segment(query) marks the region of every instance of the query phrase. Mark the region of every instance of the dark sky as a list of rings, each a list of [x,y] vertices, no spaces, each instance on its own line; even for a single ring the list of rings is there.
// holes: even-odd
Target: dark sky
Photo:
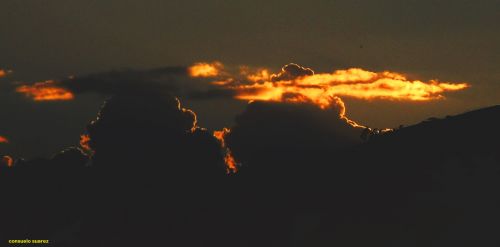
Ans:
[[[0,68],[14,70],[8,77],[0,79],[0,134],[11,139],[11,146],[0,146],[17,155],[41,156],[77,142],[78,136],[88,121],[94,118],[104,97],[97,95],[81,95],[71,102],[34,103],[13,92],[8,84],[17,81],[29,82],[61,78],[71,75],[81,75],[121,68],[145,69],[166,66],[188,65],[194,62],[218,60],[228,65],[240,65],[263,66],[278,69],[285,64],[293,62],[324,72],[351,67],[359,67],[374,71],[389,70],[404,73],[423,80],[437,78],[443,81],[468,82],[473,86],[465,91],[447,94],[447,99],[430,102],[410,103],[387,101],[362,101],[345,98],[347,113],[351,119],[376,127],[393,127],[401,124],[412,124],[432,116],[443,116],[498,103],[500,88],[500,35],[498,31],[500,0],[470,1],[459,0],[449,1],[399,1],[393,0],[371,1],[341,1],[327,0],[305,1],[290,0],[286,1],[236,1],[92,0],[2,0],[0,20]],[[233,116],[244,109],[245,102],[216,100],[205,102],[186,102],[198,115],[201,125],[214,129],[232,124]]]

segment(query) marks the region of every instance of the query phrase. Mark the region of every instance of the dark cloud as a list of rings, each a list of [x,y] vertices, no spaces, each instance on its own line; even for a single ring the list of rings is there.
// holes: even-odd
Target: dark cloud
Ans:
[[[230,89],[216,88],[212,88],[214,89],[203,90],[205,91],[199,90],[194,90],[187,95],[188,99],[198,100],[217,99],[232,99],[237,94],[234,90]]]
[[[152,91],[162,92],[166,94],[171,94],[188,99],[197,100],[205,100],[217,98],[230,99],[235,95],[234,91],[213,86],[208,83],[208,79],[202,78],[194,78],[188,75],[188,67],[178,66],[176,67],[165,67],[146,70],[142,70],[124,69],[86,75],[72,76],[68,78],[57,81],[56,85],[69,90],[75,94],[94,93],[100,94],[105,96],[120,95],[147,94]]]
[[[199,217],[212,217],[200,211],[219,216],[224,211],[225,195],[229,188],[221,145],[208,131],[197,126],[195,113],[182,107],[178,99],[158,92],[149,92],[131,95],[116,95],[104,104],[96,119],[86,128],[90,139],[89,145],[94,151],[92,164],[100,171],[97,180],[100,185],[98,196],[103,196],[103,206],[94,208],[92,219],[98,222],[99,226],[89,221],[83,227],[91,236],[82,240],[89,243],[104,238],[104,242],[111,243],[115,237],[129,235],[129,239],[119,242],[126,246],[133,246],[142,241],[151,244],[160,240],[156,236],[165,236],[164,242],[177,245],[183,243],[192,243],[187,235],[189,231],[198,235],[210,231],[204,222],[199,222]],[[127,222],[123,222],[122,212],[130,215]],[[116,227],[116,221],[122,222],[120,227]],[[110,219],[101,221],[101,217]],[[113,195],[108,199],[107,194]],[[109,232],[110,227],[115,229]]]
[[[312,75],[315,73],[312,69],[303,67],[299,65],[292,63],[285,65],[278,74],[272,76],[271,79],[272,81],[291,80],[292,80],[298,77]]]
[[[98,93],[106,95],[110,95],[126,93],[132,93],[143,90],[163,90],[169,92],[177,91],[180,87],[175,83],[179,83],[179,77],[187,77],[187,68],[183,67],[165,67],[148,70],[133,70],[129,69],[112,71],[74,77],[66,79],[60,81],[60,85],[65,87],[76,93]]]
[[[153,92],[128,95],[116,95],[105,103],[99,113],[97,119],[88,125],[87,130],[90,140],[88,144],[95,153],[94,162],[109,166],[117,163],[121,165],[111,169],[134,169],[138,166],[156,169],[160,172],[164,172],[163,176],[174,178],[179,178],[179,174],[199,173],[208,176],[217,174],[218,169],[224,175],[225,168],[222,158],[220,145],[210,133],[197,125],[196,113],[182,107],[178,99],[160,92]]]
[[[46,239],[50,236],[55,243],[67,246],[85,246],[97,241],[106,245],[115,245],[118,237],[120,246],[136,246],[140,243],[157,244],[161,235],[166,238],[162,242],[177,245],[185,243],[189,246],[200,240],[189,238],[190,234],[200,235],[209,232],[215,236],[217,229],[210,230],[209,224],[225,212],[234,211],[224,196],[232,190],[228,183],[221,145],[208,131],[197,126],[195,113],[182,107],[178,99],[159,92],[116,95],[105,102],[97,118],[86,128],[90,139],[88,143],[94,152],[91,160],[78,149],[70,148],[51,158],[26,161],[19,159],[12,168],[2,167],[0,186],[13,188],[6,194],[16,202],[2,206],[3,212],[14,212],[0,224],[2,240],[21,238],[22,226],[30,232],[32,238]],[[30,200],[41,201],[43,197],[45,203],[42,207]],[[35,220],[28,227],[24,226],[28,220]],[[207,218],[204,224],[200,217]],[[30,211],[30,205],[37,208]],[[38,187],[31,191],[31,186]]]
[[[313,104],[266,102],[257,101],[249,104],[246,110],[236,118],[236,125],[231,128],[231,132],[227,138],[228,145],[234,152],[236,158],[244,162],[257,163],[266,159],[268,155],[276,156],[313,155],[320,152],[330,151],[351,146],[361,142],[360,136],[362,129],[353,127],[338,115],[340,110],[334,105],[324,110]]]

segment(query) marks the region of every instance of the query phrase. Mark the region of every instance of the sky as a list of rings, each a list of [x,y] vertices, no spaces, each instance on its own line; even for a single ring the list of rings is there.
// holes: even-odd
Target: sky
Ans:
[[[397,1],[393,0],[371,1],[295,1],[173,1],[151,0],[139,1],[119,0],[95,1],[29,0],[23,1],[3,0],[0,18],[0,69],[11,72],[0,79],[0,136],[8,137],[11,145],[0,146],[11,153],[28,157],[47,156],[67,146],[76,144],[87,123],[95,118],[105,96],[94,93],[81,93],[72,101],[35,103],[12,90],[12,85],[65,78],[126,68],[142,70],[173,66],[188,66],[201,61],[221,61],[226,67],[243,65],[268,68],[276,72],[284,65],[294,63],[311,68],[317,73],[328,73],[338,69],[361,68],[371,71],[395,71],[423,81],[434,79],[447,82],[466,82],[471,86],[465,90],[445,94],[444,99],[421,102],[405,102],[390,100],[363,100],[343,96],[349,118],[366,125],[380,128],[414,124],[432,116],[441,117],[497,104],[500,91],[500,34],[498,30],[500,1],[491,0],[477,1]],[[197,112],[199,124],[212,130],[233,125],[233,118],[244,110],[246,102],[228,99],[190,101],[181,99],[182,103]]]

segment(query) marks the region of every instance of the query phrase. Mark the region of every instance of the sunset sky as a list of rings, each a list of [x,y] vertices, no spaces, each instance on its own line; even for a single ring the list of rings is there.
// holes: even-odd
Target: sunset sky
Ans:
[[[23,86],[65,80],[126,69],[152,74],[159,68],[188,67],[200,62],[212,63],[217,60],[225,74],[178,80],[176,87],[202,91],[210,87],[228,90],[239,93],[232,85],[215,82],[241,75],[241,68],[249,68],[254,72],[265,69],[271,74],[278,74],[284,65],[294,63],[314,71],[315,75],[332,75],[339,71],[356,68],[380,77],[385,70],[405,77],[404,81],[419,81],[430,85],[433,80],[457,85],[463,82],[464,88],[436,93],[430,100],[407,100],[394,97],[358,97],[351,88],[335,89],[334,95],[342,98],[349,119],[366,126],[382,128],[414,124],[430,117],[441,117],[499,103],[500,85],[500,42],[498,0],[470,1],[461,0],[453,1],[336,1],[326,0],[304,1],[170,1],[156,0],[134,1],[124,0],[26,1],[2,0],[0,48],[0,151],[28,157],[48,156],[66,146],[76,145],[88,122],[94,119],[102,103],[109,95],[93,88],[84,88],[72,95],[62,92],[61,97],[71,100],[38,102],[22,93]],[[248,100],[263,99],[253,95],[245,97],[213,97],[185,98],[179,95],[182,104],[196,112],[200,126],[215,130],[231,126],[235,116],[243,111]]]

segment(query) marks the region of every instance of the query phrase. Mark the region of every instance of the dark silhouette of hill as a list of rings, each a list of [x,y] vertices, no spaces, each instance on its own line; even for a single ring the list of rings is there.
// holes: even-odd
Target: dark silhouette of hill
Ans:
[[[16,161],[13,167],[1,166],[0,171],[0,186],[6,199],[0,205],[0,240],[3,246],[7,239],[50,239],[53,246],[498,246],[500,225],[499,174],[500,106],[495,106],[441,119],[430,119],[418,124],[371,136],[367,141],[351,139],[355,135],[360,136],[362,130],[351,126],[339,118],[334,108],[324,111],[301,105],[253,103],[239,116],[226,141],[237,159],[243,162],[236,174],[227,174],[223,162],[223,150],[211,133],[197,125],[195,112],[182,108],[177,99],[155,92],[141,92],[137,94],[116,95],[105,104],[96,119],[86,128],[93,154],[92,158],[77,148],[69,148],[48,159]]]
[[[500,240],[494,232],[500,229],[499,199],[496,195],[500,187],[499,173],[500,165],[500,129],[500,105],[486,108],[440,119],[431,118],[418,124],[373,137],[366,143],[346,153],[347,160],[356,165],[348,173],[358,175],[351,184],[359,189],[358,204],[367,205],[366,215],[360,214],[366,224],[374,224],[378,226],[372,231],[374,242],[384,246],[497,246]]]
[[[454,116],[448,116],[442,119],[436,118],[431,118],[418,124],[400,129],[394,132],[376,138],[369,143],[366,148],[396,148],[403,153],[406,150],[411,151],[411,148],[418,148],[425,151],[425,154],[434,153],[438,152],[442,154],[461,153],[465,155],[475,153],[487,153],[492,151],[498,147],[498,140],[500,132],[497,129],[500,123],[500,106],[494,106],[485,108]]]

